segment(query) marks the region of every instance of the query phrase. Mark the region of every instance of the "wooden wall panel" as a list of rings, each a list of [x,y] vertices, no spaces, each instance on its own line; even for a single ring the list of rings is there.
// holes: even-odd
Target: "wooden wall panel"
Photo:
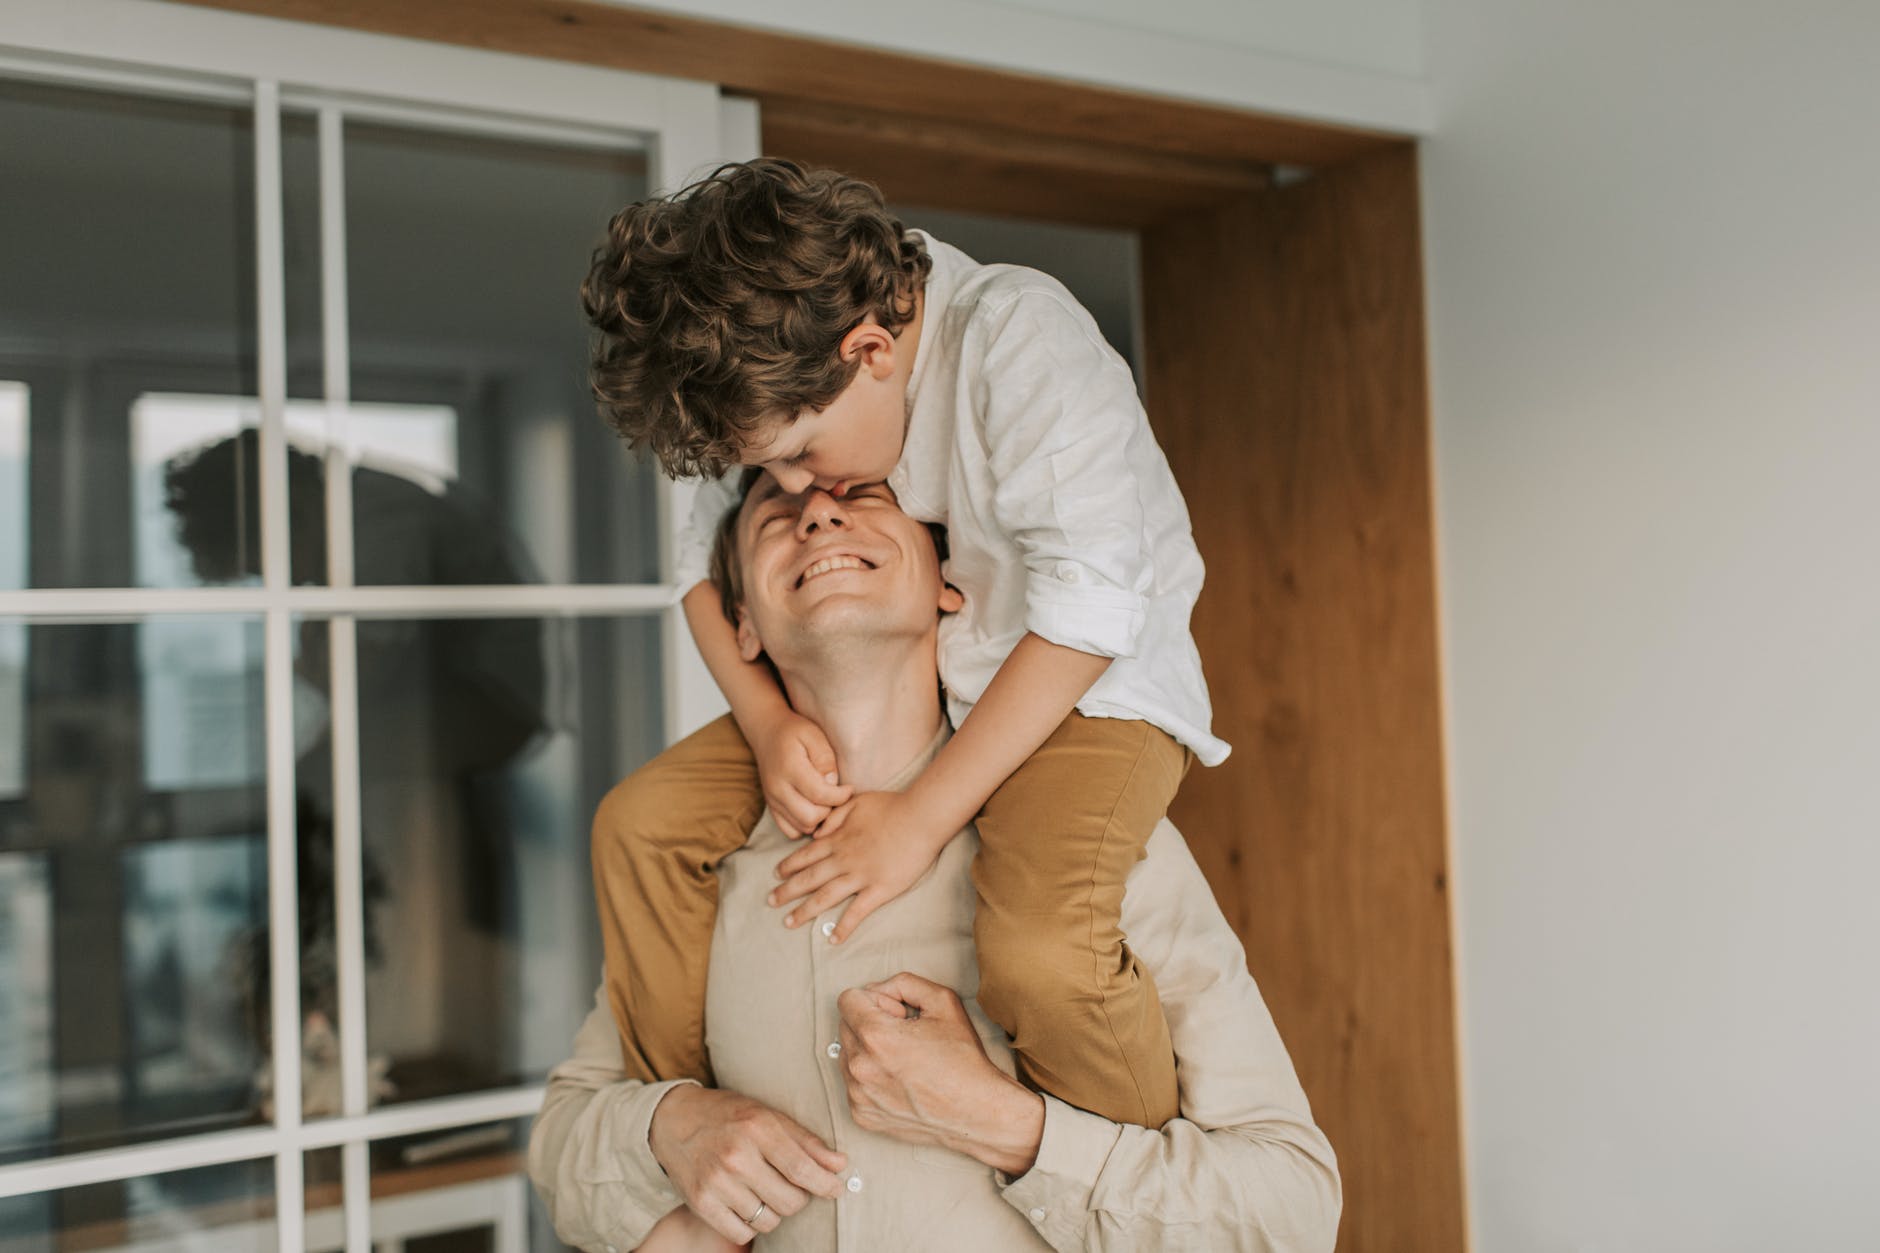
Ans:
[[[1308,165],[1337,161],[1396,142],[1377,131],[1286,118],[793,35],[587,0],[184,0],[204,6],[712,82],[763,101],[778,98],[821,102],[862,116],[887,111],[1162,153],[1182,153],[1223,160]]]
[[[1342,1165],[1347,1201],[1340,1248],[1357,1253],[1443,1253],[1465,1247],[1435,613],[1422,294],[1414,152],[1406,146],[1144,232],[1143,269],[1149,410],[1189,504],[1208,572],[1195,623],[1221,733],[1236,749],[1224,766],[1190,773],[1174,812],[1236,927]]]

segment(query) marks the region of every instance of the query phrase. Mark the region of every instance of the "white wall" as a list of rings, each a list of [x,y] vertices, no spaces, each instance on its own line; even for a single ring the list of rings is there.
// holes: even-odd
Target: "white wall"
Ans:
[[[899,0],[612,0],[616,3],[807,36],[1219,104],[1413,134],[1423,131],[1429,117],[1418,0],[1157,0]]]
[[[1443,596],[1451,724],[1472,1208],[1479,1251],[1875,1250],[1880,1242],[1880,572],[1880,7],[1867,0],[1674,0],[1511,5],[1504,0],[1427,0],[1429,67],[1439,113],[1425,163]]]

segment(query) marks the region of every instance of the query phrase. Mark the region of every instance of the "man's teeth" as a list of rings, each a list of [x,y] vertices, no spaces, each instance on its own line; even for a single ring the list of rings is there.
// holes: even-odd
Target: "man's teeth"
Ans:
[[[837,556],[819,560],[806,569],[799,580],[799,585],[819,575],[838,569],[867,569],[867,564],[859,558],[851,556]]]

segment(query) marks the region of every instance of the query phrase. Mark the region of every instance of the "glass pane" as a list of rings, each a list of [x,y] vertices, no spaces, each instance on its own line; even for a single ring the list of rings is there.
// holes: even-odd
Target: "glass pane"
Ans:
[[[587,848],[591,816],[607,789],[661,746],[662,708],[658,619],[610,619],[365,621],[358,624],[369,1055],[385,1076],[379,1099],[402,1102],[539,1080],[559,1060],[592,1001],[600,964]],[[302,965],[310,973],[322,964],[311,952]],[[302,763],[313,776],[318,750]]]
[[[242,578],[256,571],[257,514],[239,502],[253,493],[253,459],[227,443],[241,427],[238,400],[255,394],[253,121],[243,108],[0,81],[0,274],[0,517],[15,552],[0,551],[0,581],[13,562],[26,587],[183,586]],[[316,170],[310,122],[290,118],[282,141],[290,189]],[[172,493],[167,474],[207,448],[226,454],[204,460],[184,487]],[[296,343],[306,357],[306,317],[295,316]],[[289,212],[290,239],[307,235],[307,224]],[[195,405],[161,397],[214,398],[218,405]]]
[[[527,1119],[447,1129],[377,1142],[371,1146],[373,1211],[372,1234],[375,1241],[402,1242],[408,1253],[506,1253],[510,1250],[563,1248],[557,1241],[539,1245],[528,1240],[532,1192],[526,1176]]]
[[[336,1147],[309,1151],[303,1154],[303,1176],[305,1217],[303,1235],[306,1253],[343,1253],[345,1246],[342,1163],[342,1151]]]
[[[586,331],[577,294],[592,251],[613,211],[648,193],[643,157],[636,153],[570,149],[353,123],[344,140],[352,398],[367,410],[353,420],[355,535],[359,583],[655,582],[659,575],[652,468],[635,463],[598,417],[586,384]]]
[[[175,1251],[213,1248],[218,1253],[267,1253],[277,1247],[274,1217],[274,1174],[272,1160],[252,1160],[0,1200],[0,1253],[48,1253],[87,1250]]]
[[[528,1118],[429,1132],[375,1142],[368,1145],[372,1240],[377,1248],[462,1253],[470,1251],[560,1253],[564,1248],[526,1178]],[[339,1253],[345,1243],[341,1151],[335,1148],[312,1151],[304,1155],[306,1195],[305,1243],[308,1253]]]
[[[260,623],[233,618],[174,618],[135,624],[12,626],[25,676],[20,782],[0,807],[0,1162],[70,1152],[252,1122],[264,1058],[267,895]]]

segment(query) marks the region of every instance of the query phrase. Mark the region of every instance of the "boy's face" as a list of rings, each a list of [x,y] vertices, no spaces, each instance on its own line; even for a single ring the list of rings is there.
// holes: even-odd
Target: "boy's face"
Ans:
[[[860,358],[860,367],[848,387],[822,411],[802,411],[792,422],[783,413],[767,417],[740,453],[740,463],[765,469],[787,493],[800,494],[814,487],[841,496],[850,486],[886,480],[900,459],[907,423],[906,403],[908,354],[896,352],[896,341],[877,325],[865,323],[847,336],[841,350]]]

